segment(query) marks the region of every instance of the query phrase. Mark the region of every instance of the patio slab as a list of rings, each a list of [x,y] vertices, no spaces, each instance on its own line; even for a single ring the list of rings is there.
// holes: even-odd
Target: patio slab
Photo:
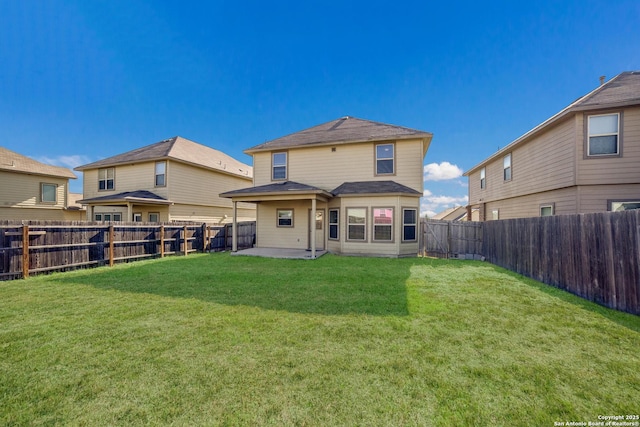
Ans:
[[[311,259],[311,250],[273,248],[249,248],[251,249],[240,250],[236,252],[231,252],[231,256],[252,256],[274,258],[297,259]],[[328,252],[324,250],[316,250],[316,258],[318,258]]]

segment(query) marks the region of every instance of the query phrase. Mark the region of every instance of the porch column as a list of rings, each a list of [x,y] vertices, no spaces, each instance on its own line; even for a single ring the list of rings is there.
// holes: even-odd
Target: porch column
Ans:
[[[232,201],[233,206],[232,231],[232,252],[237,252],[237,201]]]
[[[314,259],[316,258],[316,201],[315,197],[311,199],[311,216],[310,220],[311,242],[311,258]]]
[[[132,213],[132,206],[131,202],[127,202],[127,218],[129,218],[125,221],[130,222],[134,221],[133,220]]]

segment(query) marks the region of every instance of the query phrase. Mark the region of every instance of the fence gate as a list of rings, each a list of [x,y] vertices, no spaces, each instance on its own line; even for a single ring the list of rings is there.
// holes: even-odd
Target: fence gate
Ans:
[[[428,256],[442,258],[481,259],[482,241],[482,223],[476,222],[461,222],[437,220],[421,219],[421,234],[420,251],[423,256]]]

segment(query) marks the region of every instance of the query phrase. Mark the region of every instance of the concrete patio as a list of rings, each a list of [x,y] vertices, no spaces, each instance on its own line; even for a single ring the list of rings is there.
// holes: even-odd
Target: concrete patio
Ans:
[[[310,250],[273,248],[249,248],[251,249],[240,250],[236,252],[231,252],[231,255],[236,256],[252,256],[273,258],[296,259],[312,259]],[[316,250],[316,258],[318,258],[328,252],[324,250]]]

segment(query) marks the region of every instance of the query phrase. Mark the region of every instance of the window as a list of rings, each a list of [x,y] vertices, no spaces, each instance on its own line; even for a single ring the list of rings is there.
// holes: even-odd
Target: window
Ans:
[[[165,160],[160,162],[156,162],[155,165],[155,186],[157,187],[161,187],[166,186],[166,164]]]
[[[339,240],[339,209],[329,209],[329,239],[334,240]]]
[[[552,204],[549,204],[545,205],[541,205],[540,208],[540,216],[550,216],[554,215],[554,205]]]
[[[293,209],[278,209],[277,212],[277,226],[280,227],[293,227]]]
[[[154,223],[160,222],[160,217],[159,213],[149,213],[149,222],[156,222]]]
[[[53,184],[41,183],[41,202],[46,203],[56,203],[57,199],[57,185]]]
[[[385,175],[394,174],[394,144],[380,144],[376,146],[376,175]]]
[[[616,114],[597,115],[588,117],[588,156],[619,155],[619,122],[620,116],[617,112]]]
[[[373,241],[384,241],[391,242],[393,239],[393,208],[373,208]]]
[[[113,190],[115,182],[115,168],[107,168],[105,169],[98,169],[98,184],[99,190]]]
[[[480,188],[482,189],[486,188],[486,169],[484,168],[483,167],[480,171]]]
[[[279,153],[272,153],[272,180],[287,180],[287,152],[281,152]]]
[[[107,222],[112,221],[121,221],[122,219],[121,213],[97,213],[99,214],[95,214],[95,220],[98,221],[103,221]]]
[[[498,220],[499,218],[499,211],[498,209],[494,209],[493,211],[492,209],[492,219],[494,220]]]
[[[640,200],[633,201],[609,201],[609,210],[615,212],[629,210],[640,209]]]
[[[503,162],[503,167],[504,181],[509,181],[512,179],[511,158],[511,154],[508,154],[504,157]]]
[[[142,222],[142,213],[133,213],[133,221],[136,222]]]
[[[366,241],[366,218],[367,208],[347,208],[347,240],[358,241]]]
[[[417,209],[403,209],[403,240],[404,242],[417,240]]]

